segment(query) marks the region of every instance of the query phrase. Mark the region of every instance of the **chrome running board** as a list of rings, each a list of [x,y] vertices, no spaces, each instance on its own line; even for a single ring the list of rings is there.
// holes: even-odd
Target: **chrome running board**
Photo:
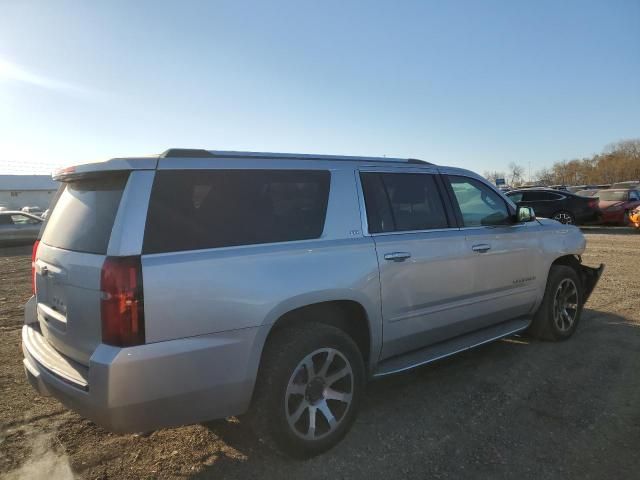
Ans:
[[[384,360],[378,366],[372,378],[379,378],[384,376],[401,372],[421,366],[499,339],[522,331],[528,327],[531,321],[531,317],[523,317],[512,320],[432,345]]]

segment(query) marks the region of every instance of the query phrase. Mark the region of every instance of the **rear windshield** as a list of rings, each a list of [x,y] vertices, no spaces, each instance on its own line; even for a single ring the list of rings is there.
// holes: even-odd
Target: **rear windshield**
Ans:
[[[609,201],[626,201],[628,196],[628,191],[618,191],[604,190],[599,192],[599,196],[600,200]]]
[[[78,180],[63,184],[57,196],[56,202],[46,222],[41,241],[48,245],[68,250],[90,253],[105,254],[128,174],[110,174],[91,178]]]
[[[330,175],[329,171],[275,170],[200,170],[170,171],[156,172],[149,206],[143,246],[144,253],[155,253],[311,239],[320,237],[323,231],[329,191]]]

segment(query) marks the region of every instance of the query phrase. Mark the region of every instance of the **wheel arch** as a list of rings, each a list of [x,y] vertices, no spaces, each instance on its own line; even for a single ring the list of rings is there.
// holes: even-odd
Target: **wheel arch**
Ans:
[[[366,297],[351,290],[347,292],[341,291],[328,291],[309,293],[283,301],[272,309],[266,317],[263,324],[260,345],[256,345],[257,357],[256,372],[261,364],[264,348],[274,331],[288,326],[310,322],[324,323],[341,329],[352,338],[362,353],[365,364],[368,368],[369,372],[373,371],[379,355],[382,341],[382,327],[380,306]]]
[[[372,353],[375,349],[372,341],[374,336],[372,330],[370,317],[363,303],[352,298],[334,297],[335,298],[306,303],[294,302],[275,310],[265,342],[268,342],[273,332],[279,329],[311,322],[327,324],[342,330],[350,336],[362,353],[365,364],[369,363]]]
[[[561,265],[569,267],[575,270],[580,279],[583,290],[583,304],[586,303],[604,270],[604,264],[600,264],[597,268],[585,266],[580,255],[570,254],[556,258],[551,264],[547,273],[547,279],[552,267],[560,264]]]

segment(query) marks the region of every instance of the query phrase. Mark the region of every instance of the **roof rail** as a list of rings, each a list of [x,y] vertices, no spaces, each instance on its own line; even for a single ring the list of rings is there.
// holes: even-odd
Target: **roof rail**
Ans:
[[[373,157],[359,156],[309,154],[276,153],[268,152],[223,151],[208,150],[202,149],[193,149],[171,148],[161,154],[159,158],[174,158],[178,157],[187,158],[249,158],[272,159],[313,160],[333,160],[386,162],[405,163],[432,165],[432,163],[422,160],[410,158]]]
[[[213,157],[215,156],[205,149],[190,149],[174,148],[170,148],[162,153],[159,158],[169,158],[173,157],[192,158],[209,157]]]

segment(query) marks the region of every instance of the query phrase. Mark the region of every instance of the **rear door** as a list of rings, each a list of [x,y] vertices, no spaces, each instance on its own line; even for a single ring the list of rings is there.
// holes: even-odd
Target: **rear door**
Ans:
[[[466,301],[473,290],[473,272],[469,263],[464,234],[455,226],[455,219],[447,209],[437,171],[427,169],[397,170],[360,170],[359,178],[363,188],[368,233],[374,238],[380,273],[383,322],[383,339],[382,358],[390,357],[464,333],[474,328],[470,321],[474,314]]]
[[[69,357],[83,364],[88,364],[90,355],[101,341],[100,300],[100,283],[101,269],[105,259],[115,220],[130,175],[127,171],[95,175],[71,180],[61,186],[45,224],[39,245],[35,264],[36,280],[37,314],[41,330],[52,346]]]
[[[466,249],[470,254],[469,265],[473,272],[472,300],[478,326],[486,326],[529,314],[537,297],[534,267],[541,258],[539,227],[538,222],[514,223],[512,219],[513,212],[505,200],[492,188],[477,178],[461,175],[447,175],[445,178],[450,189],[466,241]]]

